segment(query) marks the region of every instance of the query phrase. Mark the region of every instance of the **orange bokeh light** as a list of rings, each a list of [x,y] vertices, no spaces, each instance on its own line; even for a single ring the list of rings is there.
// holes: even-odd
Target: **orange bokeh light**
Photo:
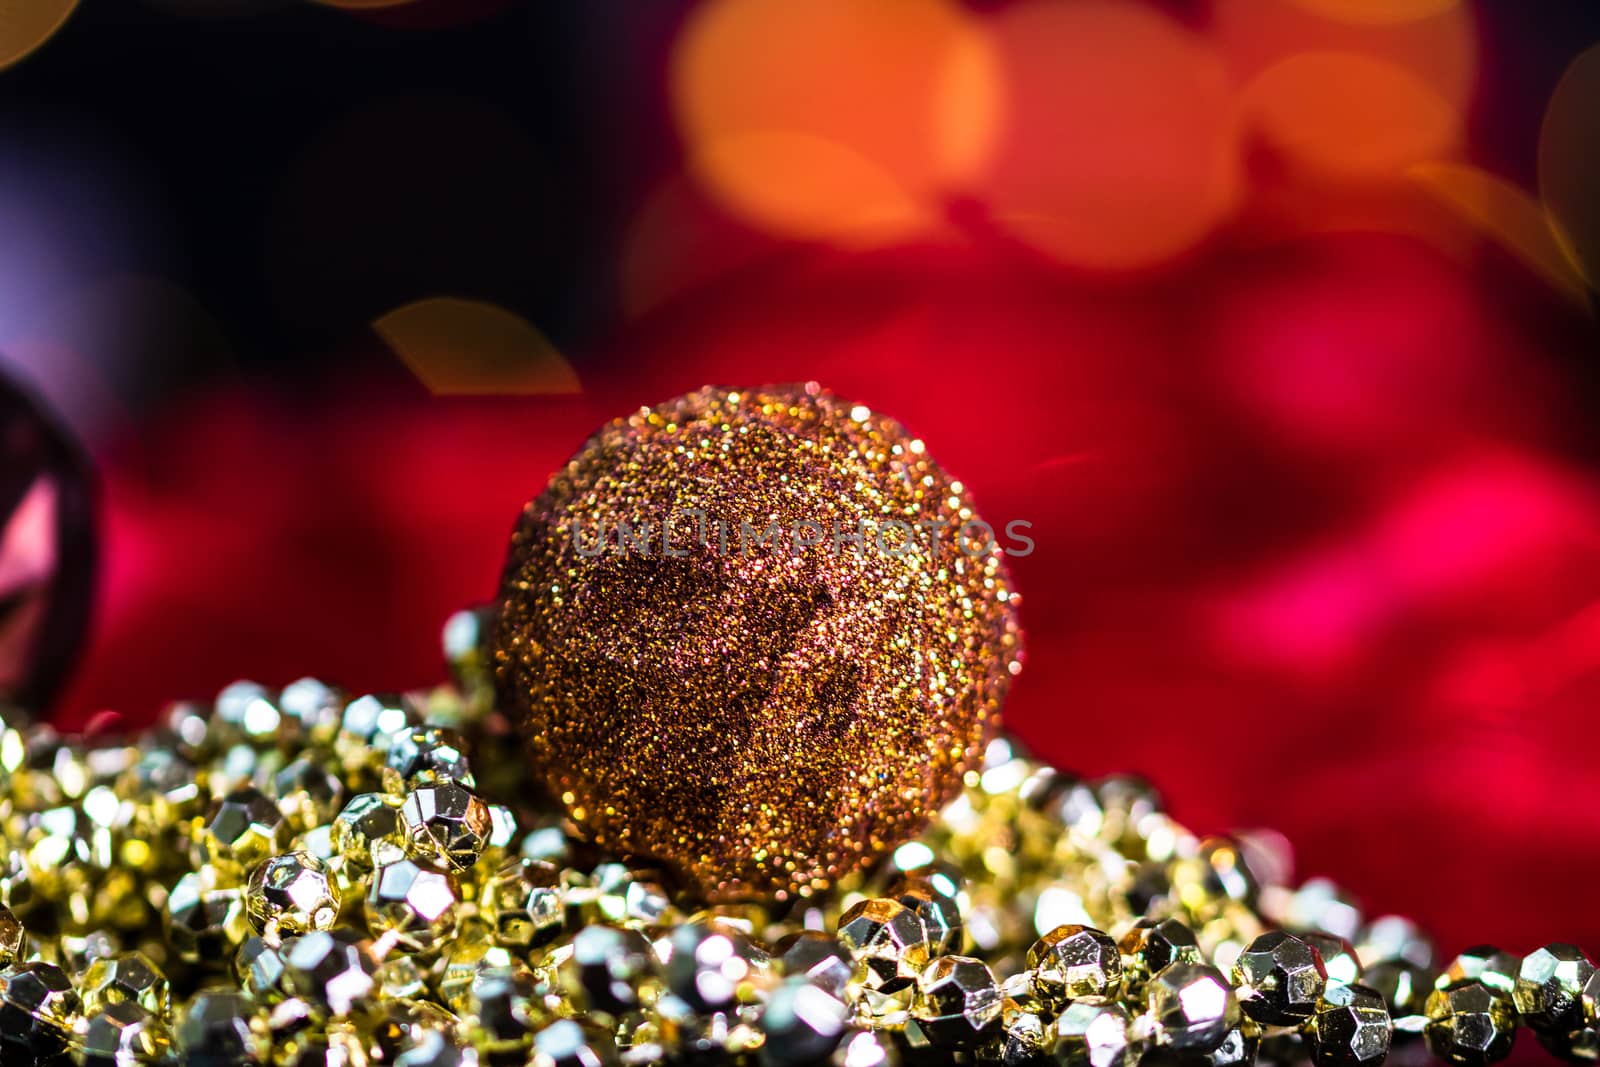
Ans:
[[[1299,6],[1315,14],[1351,23],[1371,25],[1391,25],[1422,20],[1450,11],[1460,5],[1460,0],[1292,0]]]
[[[1037,0],[1005,10],[994,24],[1007,77],[1007,125],[984,188],[996,220],[1018,238],[1074,266],[1116,270],[1140,268],[1166,261],[1194,246],[1233,210],[1239,190],[1236,96],[1225,67],[1209,43],[1158,12],[1139,5],[1092,0],[1065,5]]]
[[[903,237],[939,221],[943,195],[959,185],[985,159],[997,109],[998,76],[980,25],[947,0],[807,0],[714,0],[698,9],[678,41],[671,83],[676,116],[692,171],[719,203],[750,223],[790,236],[870,243]]]
[[[1301,0],[1214,0],[1209,30],[1239,81],[1244,82],[1284,59],[1303,52],[1330,51],[1356,53],[1393,63],[1411,71],[1450,104],[1462,109],[1471,99],[1477,71],[1477,28],[1469,8],[1453,4],[1429,17],[1402,22],[1371,23],[1323,17]],[[1321,0],[1329,6],[1344,0]]]
[[[59,30],[77,7],[77,0],[25,0],[15,3],[0,3],[0,69],[5,69],[27,57]]]
[[[1461,117],[1456,108],[1413,71],[1387,60],[1356,52],[1316,51],[1288,57],[1259,74],[1246,89],[1246,112],[1260,134],[1286,158],[1322,177],[1352,181],[1396,176],[1414,164],[1447,157],[1456,149],[1461,133]]]

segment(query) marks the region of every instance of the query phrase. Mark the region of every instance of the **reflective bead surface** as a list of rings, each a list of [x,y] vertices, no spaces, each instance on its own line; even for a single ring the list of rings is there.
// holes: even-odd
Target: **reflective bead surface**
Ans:
[[[137,1065],[171,1063],[174,1052],[174,1041],[170,1031],[160,1016],[132,1001],[118,1001],[87,1012],[76,1040],[86,1067],[133,1067]]]
[[[1583,951],[1574,945],[1554,943],[1531,952],[1520,963],[1512,997],[1523,1023],[1540,1033],[1563,1034],[1584,1023],[1582,1000],[1584,986],[1595,972],[1594,965]]]
[[[84,1007],[91,1012],[108,1005],[124,1002],[133,1002],[156,1016],[163,1016],[168,1008],[169,987],[166,977],[157,965],[141,952],[131,952],[95,960],[80,978],[79,988]]]
[[[289,828],[283,815],[273,800],[255,788],[245,786],[218,799],[195,834],[193,845],[195,866],[213,864],[240,876],[281,849],[288,842]]]
[[[912,1014],[929,1040],[936,1046],[952,1048],[972,1048],[997,1032],[1002,1008],[1002,997],[997,981],[988,966],[979,960],[960,956],[943,956],[932,961],[918,977],[916,995]]]
[[[1329,986],[1318,1006],[1307,1031],[1316,1063],[1324,1067],[1363,1067],[1381,1062],[1388,1054],[1393,1035],[1389,1015],[1381,997],[1371,990],[1357,984]]]
[[[670,939],[671,954],[664,967],[668,988],[695,1012],[706,1013],[727,1009],[752,998],[766,960],[743,934],[728,928],[711,925],[688,924],[675,929]]]
[[[1467,949],[1450,961],[1435,980],[1435,988],[1442,988],[1469,980],[1479,980],[1489,988],[1509,996],[1513,994],[1521,961],[1516,955],[1488,945],[1479,945]]]
[[[1240,955],[1233,968],[1232,976],[1242,1010],[1259,1023],[1272,1026],[1298,1025],[1311,1017],[1327,984],[1327,977],[1320,953],[1305,940],[1283,931],[1273,931],[1256,938]]]
[[[900,877],[890,887],[886,894],[914,912],[923,923],[927,936],[930,954],[937,955],[961,950],[963,934],[963,921],[959,899],[947,888],[942,888],[938,880],[913,875]]]
[[[1069,1004],[1051,1025],[1047,1040],[1050,1053],[1055,1062],[1065,1067],[1130,1067],[1140,1059],[1138,1047],[1130,1043],[1129,1033],[1130,1017],[1120,1004],[1103,997],[1085,996]]]
[[[497,937],[506,944],[535,947],[550,943],[566,929],[566,903],[559,869],[552,864],[534,860],[517,859],[501,867],[490,880],[484,902],[485,911],[494,926]]]
[[[64,1049],[79,1017],[82,1003],[68,976],[56,965],[39,960],[15,964],[0,973],[0,1051],[11,1057],[54,1055]]]
[[[188,1004],[175,1029],[176,1042],[184,1063],[190,1067],[241,1067],[263,1063],[270,1043],[265,1018],[249,999],[237,993],[212,992],[199,994]]]
[[[310,852],[296,851],[275,856],[256,867],[245,889],[245,911],[256,932],[277,936],[292,936],[331,928],[338,918],[340,905],[340,892],[327,866]]]
[[[365,909],[368,925],[375,938],[388,935],[411,951],[429,951],[454,935],[460,901],[459,885],[451,874],[404,858],[378,868],[372,876]]]
[[[807,930],[790,935],[775,945],[775,960],[782,975],[807,981],[838,997],[844,996],[854,969],[850,954],[836,938],[820,931]]]
[[[379,988],[376,976],[379,965],[372,942],[357,932],[347,929],[316,930],[286,942],[281,953],[284,966],[284,984],[291,993],[340,1016],[348,1015],[359,1005],[376,996]]]
[[[1122,956],[1124,983],[1131,989],[1140,988],[1152,976],[1171,964],[1181,962],[1204,963],[1203,955],[1192,931],[1177,919],[1141,919],[1120,939],[1118,946]]]
[[[493,832],[493,821],[488,803],[465,786],[452,781],[417,786],[407,796],[399,811],[400,830],[410,854],[414,857],[433,861],[459,871],[471,867],[483,853]]]
[[[1232,989],[1219,971],[1209,965],[1181,962],[1169,966],[1151,979],[1146,990],[1150,1017],[1156,1028],[1156,1042],[1181,1051],[1211,1052],[1218,1048],[1229,1032],[1239,1025],[1240,1009]]]
[[[840,917],[837,932],[838,939],[856,962],[858,980],[868,988],[885,993],[910,988],[931,956],[929,941],[923,923],[916,913],[897,901],[886,898],[875,898],[858,903]]]
[[[1117,991],[1122,979],[1122,959],[1117,944],[1105,933],[1085,926],[1068,924],[1057,927],[1037,940],[1028,951],[1027,962],[1032,974],[1033,990],[1047,1003],[1058,1004],[1078,997],[1111,995]]]
[[[1464,979],[1430,993],[1425,1007],[1428,1023],[1424,1030],[1430,1052],[1442,1060],[1467,1067],[1480,1067],[1504,1059],[1512,1050],[1517,1022],[1516,1012],[1510,997],[1504,992],[1488,985],[1481,979]]]
[[[770,1067],[801,1067],[823,1061],[837,1049],[841,1038],[847,1031],[852,1014],[850,1008],[840,996],[804,978],[789,978],[780,983],[769,998],[761,1017],[765,1039],[761,1052],[762,1062]]]
[[[1352,945],[1342,937],[1320,932],[1309,932],[1300,935],[1302,940],[1316,949],[1321,959],[1329,986],[1353,984],[1361,980],[1362,970]]]

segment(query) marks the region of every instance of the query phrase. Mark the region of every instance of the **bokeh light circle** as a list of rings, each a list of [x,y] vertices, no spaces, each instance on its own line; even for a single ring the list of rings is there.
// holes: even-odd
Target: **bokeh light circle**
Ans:
[[[1398,176],[1410,165],[1446,157],[1456,149],[1463,124],[1457,109],[1417,74],[1398,64],[1360,52],[1316,51],[1292,55],[1259,74],[1245,90],[1246,110],[1256,130],[1287,159],[1323,177],[1341,180],[1364,180]]]
[[[674,114],[694,176],[723,207],[751,224],[788,236],[867,243],[904,237],[938,221],[943,196],[964,181],[986,158],[998,108],[998,73],[980,24],[948,0],[896,0],[871,4],[844,0],[714,0],[698,8],[681,34],[671,65]]]
[[[30,55],[58,31],[77,7],[77,0],[0,0],[0,70],[10,67]]]
[[[372,328],[433,395],[533,395],[572,394],[582,391],[577,375],[560,353],[528,320],[496,304],[469,299],[440,296],[417,301],[375,319]]]
[[[1600,47],[1593,47],[1579,56],[1567,69],[1552,96],[1543,121],[1539,145],[1538,166],[1540,189],[1559,243],[1590,286],[1600,288],[1600,199],[1595,192],[1600,189]]]
[[[1316,13],[1294,0],[1214,0],[1208,34],[1217,42],[1236,78],[1243,83],[1288,58],[1306,52],[1350,52],[1391,63],[1408,70],[1459,111],[1467,109],[1475,90],[1478,61],[1478,29],[1471,8],[1458,4],[1414,21],[1378,23],[1334,20]]]
[[[1232,211],[1240,184],[1236,93],[1219,57],[1208,42],[1148,7],[1097,0],[1062,4],[1037,0],[1008,9],[996,17],[996,31],[1007,77],[1007,124],[986,184],[996,221],[1020,239],[1072,266],[1125,271],[1164,262],[1191,248]]]
[[[1292,0],[1299,6],[1317,15],[1346,22],[1369,25],[1391,25],[1418,21],[1449,12],[1460,4],[1461,0]]]

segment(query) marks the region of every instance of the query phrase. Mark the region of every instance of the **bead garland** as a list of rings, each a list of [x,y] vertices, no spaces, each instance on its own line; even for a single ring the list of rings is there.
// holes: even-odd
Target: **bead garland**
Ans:
[[[594,854],[558,816],[527,801],[505,720],[492,710],[479,643],[481,615],[463,612],[445,630],[457,684],[410,697],[348,696],[309,678],[275,692],[246,682],[227,687],[210,707],[178,705],[159,727],[134,740],[69,743],[44,726],[0,730],[0,1063],[611,1067],[697,1061],[850,1067],[924,1063],[1130,1067],[1136,1063],[1377,1065],[1394,1049],[1424,1049],[1453,1064],[1484,1065],[1504,1058],[1523,1027],[1554,1053],[1578,1061],[1600,1057],[1600,975],[1581,949],[1556,943],[1521,957],[1479,946],[1436,968],[1431,946],[1410,922],[1390,916],[1368,921],[1326,880],[1288,886],[1286,853],[1273,834],[1199,839],[1168,817],[1145,783],[1125,775],[1088,783],[1032,760],[1002,738],[924,835],[828,892],[761,904],[698,906],[659,872]]]

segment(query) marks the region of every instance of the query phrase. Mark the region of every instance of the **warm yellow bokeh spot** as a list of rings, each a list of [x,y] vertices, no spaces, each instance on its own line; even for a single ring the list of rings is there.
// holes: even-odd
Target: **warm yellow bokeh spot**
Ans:
[[[1290,161],[1325,178],[1360,181],[1398,177],[1415,164],[1447,157],[1455,151],[1461,134],[1461,115],[1426,82],[1404,66],[1361,53],[1326,51],[1294,55],[1261,72],[1246,88],[1246,112],[1258,132]]]
[[[0,0],[0,69],[8,68],[26,57],[47,41],[66,21],[76,8],[78,0]]]
[[[673,58],[671,87],[675,116],[694,175],[720,204],[753,225],[791,236],[869,243],[906,236],[942,218],[942,197],[963,184],[986,159],[1000,108],[998,69],[980,24],[948,0],[712,0],[698,8],[681,35]]]
[[[1554,91],[1543,121],[1539,146],[1539,184],[1556,236],[1567,256],[1592,287],[1600,288],[1600,47],[1593,47],[1579,56],[1568,68]]]
[[[385,314],[373,323],[373,329],[431,392],[437,395],[510,395],[573,394],[582,390],[573,368],[544,336],[523,318],[492,303],[449,297],[436,297],[418,301]]]
[[[1371,25],[1390,25],[1418,21],[1440,15],[1458,6],[1462,0],[1292,0],[1299,6],[1324,17],[1352,23]]]
[[[1582,302],[1586,294],[1584,282],[1568,261],[1549,224],[1541,202],[1511,182],[1467,164],[1433,163],[1417,165],[1409,173],[1414,179],[1566,295]]]
[[[1070,3],[1036,0],[1009,8],[997,17],[995,30],[1007,76],[1008,123],[982,190],[995,220],[1018,238],[1066,264],[1093,269],[1123,271],[1164,263],[1193,247],[1232,212],[1239,196],[1240,164],[1236,91],[1211,44],[1169,18],[1143,5],[1092,0]]]

